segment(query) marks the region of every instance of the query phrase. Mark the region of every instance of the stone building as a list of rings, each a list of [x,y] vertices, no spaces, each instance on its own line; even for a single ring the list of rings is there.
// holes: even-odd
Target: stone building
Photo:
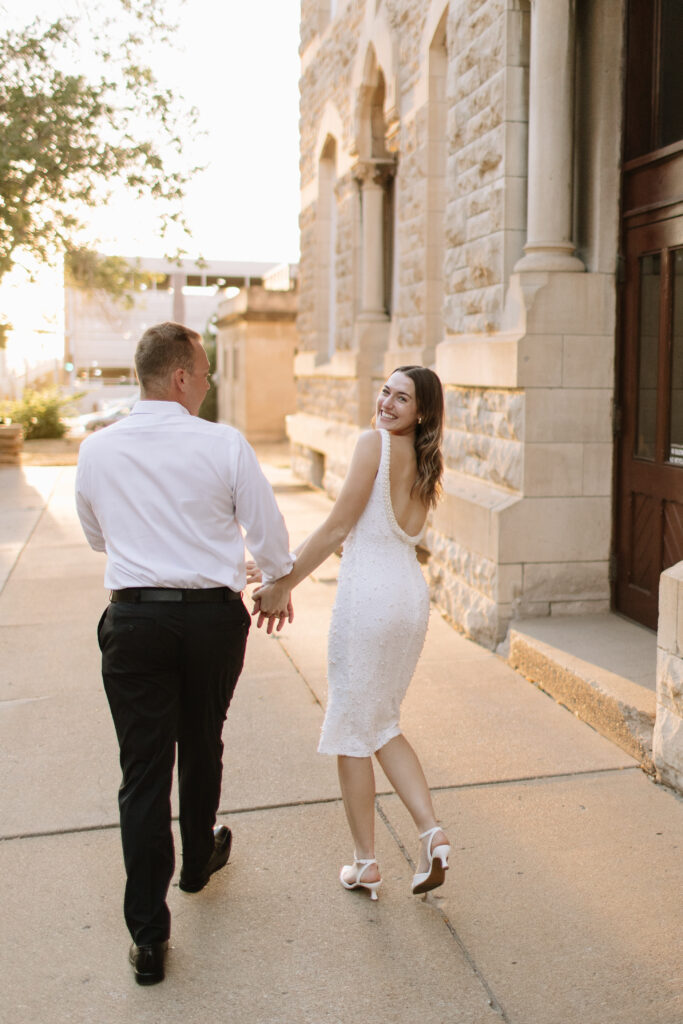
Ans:
[[[502,642],[512,621],[527,616],[565,616],[613,609],[653,629],[657,628],[659,576],[683,559],[683,92],[683,7],[672,0],[335,0],[303,0],[301,28],[301,241],[297,410],[287,423],[299,474],[335,493],[359,430],[368,425],[379,383],[395,366],[411,362],[434,366],[444,383],[447,412],[445,497],[430,520],[426,541],[433,597],[458,627],[491,648]],[[678,624],[658,690],[659,768],[683,785],[683,589],[675,572],[666,576],[667,609]]]
[[[263,275],[276,266],[271,263],[225,261],[197,262],[189,259],[177,261],[157,258],[135,257],[126,261],[138,271],[150,275],[149,285],[133,294],[133,304],[129,309],[99,290],[89,291],[67,285],[65,289],[66,352],[74,378],[78,379],[79,385],[95,376],[105,382],[115,382],[123,379],[134,383],[134,354],[138,340],[148,326],[168,320],[186,324],[202,335],[215,314],[226,289],[262,284]]]

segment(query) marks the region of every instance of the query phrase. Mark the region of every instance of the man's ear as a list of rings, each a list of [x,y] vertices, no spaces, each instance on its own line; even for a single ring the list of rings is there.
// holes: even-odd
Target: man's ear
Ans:
[[[186,385],[186,369],[179,367],[172,372],[172,382],[176,389],[182,392],[184,392]]]

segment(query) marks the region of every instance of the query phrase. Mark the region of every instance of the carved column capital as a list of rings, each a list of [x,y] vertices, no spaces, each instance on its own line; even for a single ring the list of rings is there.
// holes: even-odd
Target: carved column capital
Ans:
[[[358,161],[352,169],[353,176],[362,186],[370,184],[383,188],[396,174],[396,159],[392,158],[370,159]]]

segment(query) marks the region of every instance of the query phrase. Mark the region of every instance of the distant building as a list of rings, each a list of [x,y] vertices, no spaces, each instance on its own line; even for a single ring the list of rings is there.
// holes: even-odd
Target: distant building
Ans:
[[[228,289],[261,285],[264,274],[275,267],[273,263],[221,261],[207,262],[200,268],[194,260],[185,260],[180,263],[161,259],[139,257],[127,259],[132,266],[153,276],[153,280],[147,288],[134,294],[134,305],[128,310],[102,292],[91,292],[67,286],[65,290],[65,339],[66,361],[72,367],[71,376],[74,381],[134,382],[134,354],[137,342],[147,326],[168,320],[180,322],[203,334]]]
[[[297,344],[296,322],[298,306],[296,267],[284,264],[264,274],[262,284],[253,283],[220,302],[217,323],[217,375],[219,420],[233,424],[252,442],[284,440],[286,436],[285,417],[296,410],[296,390],[294,378],[294,361]]]

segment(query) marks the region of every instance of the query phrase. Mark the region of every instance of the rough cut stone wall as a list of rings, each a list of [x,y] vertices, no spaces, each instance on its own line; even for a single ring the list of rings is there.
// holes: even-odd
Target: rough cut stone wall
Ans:
[[[490,332],[499,326],[505,283],[506,175],[516,170],[506,166],[506,144],[511,143],[504,99],[508,64],[518,69],[527,57],[521,12],[529,6],[522,0],[450,0],[447,30],[447,71],[444,86],[449,108],[447,124],[447,203],[443,227],[446,256],[444,274],[446,328],[454,332]],[[429,0],[385,0],[383,7],[398,57],[399,93],[404,114],[396,135],[388,144],[397,151],[396,208],[397,277],[392,310],[392,345],[417,348],[425,343],[430,246],[435,249],[428,218],[435,184],[429,179],[431,146],[429,102],[411,108],[411,97],[422,76],[426,76],[424,27],[430,8]],[[302,54],[314,39],[315,58],[305,63],[301,84],[301,165],[303,189],[316,180],[320,127],[327,102],[333,103],[341,118],[344,138],[337,139],[338,155],[352,150],[356,102],[351,83],[365,18],[365,0],[355,0],[340,10],[332,25],[320,35],[318,5],[308,0],[302,4]],[[522,394],[516,392],[451,389],[447,398],[446,460],[449,467],[517,491],[523,484],[522,433]],[[352,349],[356,314],[357,232],[360,221],[358,188],[349,171],[337,181],[336,312],[335,348],[340,351]],[[315,311],[317,244],[314,200],[301,214],[300,310],[298,324],[302,350],[326,350],[318,337]],[[301,410],[342,420],[337,404],[341,397],[332,377],[307,385],[300,383],[299,398]]]
[[[506,66],[510,55],[505,51],[508,32],[507,3],[503,0],[453,0],[450,6],[448,27],[449,57],[447,90],[448,104],[448,188],[446,226],[445,308],[444,315],[447,328],[452,333],[491,332],[499,327],[504,300],[505,214],[506,194],[503,177],[516,169],[506,166],[506,151],[515,140],[504,118],[506,94]]]
[[[335,348],[341,351],[352,349],[356,308],[354,260],[355,226],[358,217],[359,201],[357,186],[350,173],[345,175],[339,180],[336,191],[338,203],[337,212],[337,239],[335,259],[336,271],[336,301]]]
[[[332,29],[321,37],[315,59],[304,69],[300,83],[301,101],[300,129],[301,133],[301,183],[303,188],[313,180],[317,173],[316,163],[319,155],[315,150],[319,128],[325,106],[328,101],[334,104],[342,120],[344,128],[344,138],[337,141],[339,145],[348,147],[352,136],[354,111],[352,103],[351,76],[358,47],[365,3],[361,0],[355,0],[340,12],[333,24]],[[312,39],[311,24],[313,3],[305,2],[302,6],[302,53],[306,43]]]
[[[358,389],[355,380],[340,378],[314,377],[298,377],[297,382],[297,411],[319,416],[335,422],[351,424],[357,423]]]
[[[511,257],[511,229],[523,229],[523,169],[527,126],[520,123],[521,75],[528,57],[522,24],[529,5],[520,0],[451,0],[449,9],[447,94],[448,102],[448,197],[444,229],[447,252],[445,267],[445,317],[447,330],[454,333],[489,332],[500,327],[506,272]],[[425,0],[391,0],[384,4],[398,54],[399,91],[405,112],[397,136],[388,143],[399,157],[396,187],[397,213],[398,281],[393,303],[394,337],[398,346],[416,346],[424,342],[425,324],[429,196],[428,165],[428,112],[426,106],[410,110],[410,94],[422,72],[424,27],[430,4]],[[365,4],[360,0],[341,10],[330,29],[320,37],[318,52],[302,76],[301,165],[303,187],[314,181],[317,172],[315,147],[324,105],[331,100],[341,117],[345,135],[337,144],[352,148],[356,97],[352,95],[351,76],[356,61]],[[315,34],[310,22],[318,17],[316,5],[303,3],[302,52]],[[301,274],[302,298],[315,281],[307,281],[305,265]],[[349,252],[341,232],[338,238],[338,254]],[[343,348],[348,342],[342,329],[337,346]],[[509,179],[515,179],[512,201]]]
[[[357,50],[364,7],[363,0],[356,0],[339,12],[330,30],[321,36],[315,60],[306,67],[301,77],[301,188],[314,184],[317,178],[320,153],[316,151],[324,111],[328,101],[334,105],[342,120],[344,137],[336,139],[338,155],[350,147],[353,127],[351,76]],[[358,216],[358,190],[351,174],[347,172],[339,177],[335,189],[337,204],[337,239],[335,256],[337,300],[336,306],[335,347],[340,350],[352,348],[355,311],[354,276],[354,226]],[[327,351],[318,335],[315,314],[316,291],[319,286],[317,267],[316,203],[313,199],[303,210],[300,217],[301,256],[299,265],[300,313],[297,323],[302,351]],[[310,0],[304,0],[302,7],[302,53],[317,36],[318,4]]]
[[[388,20],[398,39],[398,62],[401,78],[401,91],[406,92],[412,88],[419,74],[419,46],[421,42],[424,24],[430,3],[423,0],[385,0]]]
[[[397,343],[401,346],[418,346],[424,343],[428,198],[426,155],[427,141],[427,112],[422,108],[402,121],[398,135],[387,142],[399,157],[396,190],[397,216],[397,246],[401,255],[392,311],[396,326]],[[314,61],[304,71],[301,82],[301,187],[315,181],[319,154],[315,152],[322,115],[328,101],[334,104],[343,122],[344,138],[336,140],[340,148],[352,149],[356,98],[352,93],[351,78],[357,57],[365,6],[365,0],[356,0],[340,11],[329,31],[322,34]],[[343,350],[352,347],[355,309],[354,280],[354,226],[359,220],[358,188],[349,173],[338,182],[336,349]],[[398,48],[399,93],[404,96],[414,87],[422,69],[420,47],[429,4],[426,0],[397,0],[385,3],[386,15]],[[304,211],[302,218],[300,285],[302,312],[299,326],[303,350],[317,348],[306,311],[313,304],[316,285],[313,262],[307,256],[307,249],[315,250],[315,234],[309,235],[306,229],[312,215]],[[319,7],[309,0],[302,5],[302,52],[315,39]]]
[[[390,53],[395,61],[397,95],[387,145],[396,155],[395,276],[390,326],[371,351],[379,374],[385,342],[393,360],[403,346],[436,363],[447,385],[445,449],[449,490],[427,533],[428,567],[434,596],[455,624],[491,647],[503,638],[507,620],[519,614],[561,614],[609,608],[608,555],[609,551],[612,439],[609,418],[613,388],[614,297],[612,261],[616,252],[621,61],[619,0],[583,7],[584,34],[593,48],[577,69],[583,75],[580,150],[590,144],[590,161],[579,159],[577,210],[585,251],[608,254],[603,282],[590,264],[586,274],[550,275],[520,319],[519,360],[513,372],[504,346],[494,345],[503,329],[512,337],[514,310],[522,311],[530,286],[515,298],[513,269],[526,241],[530,0],[449,0],[445,54],[424,34],[428,17],[435,33],[441,10],[429,0],[350,0],[327,27],[317,0],[302,0],[301,157],[302,196],[299,330],[302,350],[318,351],[321,358],[300,360],[298,444],[307,446],[306,413],[332,422],[331,432],[310,455],[309,471],[334,494],[347,468],[348,451],[335,442],[354,422],[359,383],[348,379],[355,361],[347,352],[367,337],[357,320],[361,279],[360,197],[351,167],[358,158],[357,128],[360,44],[372,37],[391,98],[394,84]],[[322,286],[319,257],[322,232],[316,229],[316,184],[324,118],[338,138],[335,359],[327,372],[325,330],[315,315],[316,293]],[[503,322],[506,289],[510,303]]]
[[[320,4],[319,0],[301,0],[301,31],[300,52],[304,52],[307,47],[314,39],[318,30],[320,21],[319,12]]]
[[[402,126],[400,141],[400,160],[397,184],[397,244],[400,257],[398,268],[398,286],[392,314],[397,323],[397,337],[399,346],[420,346],[424,340],[424,319],[426,286],[425,275],[426,224],[427,212],[427,183],[424,151],[427,140],[424,111]]]
[[[429,138],[428,109],[425,105],[407,113],[401,123],[399,133],[392,146],[398,156],[398,168],[396,184],[396,245],[399,255],[397,276],[392,312],[393,336],[398,347],[421,347],[426,341],[425,317],[427,308],[428,248],[435,241],[427,236],[430,207],[429,146],[439,140]],[[402,96],[409,96],[421,75],[427,73],[422,54],[423,36],[429,5],[425,0],[395,0],[387,5],[388,18],[397,38],[400,91]]]
[[[447,467],[513,490],[521,491],[523,484],[523,449],[524,395],[523,391],[447,387],[445,397],[447,427],[444,439],[444,454]]]

